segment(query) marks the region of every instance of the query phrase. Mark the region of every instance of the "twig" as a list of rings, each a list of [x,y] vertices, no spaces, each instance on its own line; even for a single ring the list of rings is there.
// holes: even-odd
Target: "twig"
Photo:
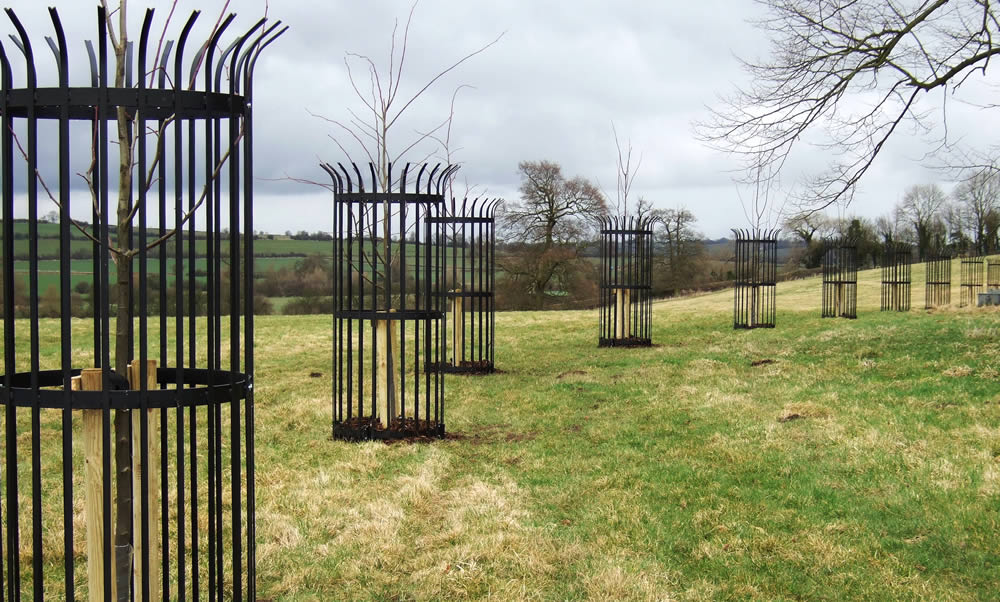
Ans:
[[[36,179],[41,185],[50,200],[61,210],[63,209],[62,205],[53,195],[37,167],[34,170]],[[70,220],[77,229],[89,239],[98,244],[104,244],[84,228],[77,221],[70,218]],[[10,130],[16,145],[23,158],[28,162],[29,160],[16,134],[11,126]]]
[[[240,131],[230,147],[227,150],[216,166],[213,172],[204,185],[202,192],[198,200],[193,207],[186,212],[179,223],[175,225],[174,229],[155,240],[145,247],[148,251],[163,243],[175,235],[203,204],[211,185],[215,180],[237,144],[243,137],[245,133],[245,128],[242,124]],[[134,249],[127,252],[131,256],[137,254],[138,250]]]

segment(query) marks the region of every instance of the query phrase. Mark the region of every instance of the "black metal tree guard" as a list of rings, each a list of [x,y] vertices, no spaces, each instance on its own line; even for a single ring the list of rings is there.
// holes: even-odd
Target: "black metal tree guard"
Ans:
[[[495,211],[501,199],[464,199],[460,204],[453,198],[440,216],[430,218],[431,223],[441,223],[444,242],[441,266],[442,276],[441,293],[444,310],[444,362],[440,367],[447,373],[470,374],[486,374],[494,371],[495,303]]]
[[[751,230],[733,229],[735,240],[734,329],[773,328],[776,322],[776,272],[777,238],[780,230]]]
[[[651,345],[652,267],[652,225],[650,219],[626,216],[602,218],[600,231],[601,241],[600,324],[599,347],[642,347]]]
[[[950,256],[939,256],[925,262],[925,309],[931,309],[935,307],[951,305],[951,270],[952,260]]]
[[[826,242],[823,258],[822,307],[822,317],[840,317],[852,319],[857,319],[857,247],[853,240],[842,239],[834,239]]]
[[[984,266],[985,262],[982,256],[961,257],[960,264],[961,276],[960,289],[961,293],[959,306],[961,307],[977,305],[977,301],[978,293],[982,292],[984,280]]]
[[[881,274],[881,288],[880,311],[910,311],[912,250],[908,243],[887,243],[883,250]]]
[[[1000,290],[1000,259],[987,259],[987,290]]]
[[[104,9],[98,8],[96,46],[87,41],[89,60],[80,61],[79,76],[90,76],[90,87],[72,87],[70,53],[56,9],[49,9],[55,38],[45,38],[55,59],[56,86],[41,86],[36,75],[37,50],[12,9],[6,11],[17,33],[11,46],[0,45],[2,72],[0,152],[2,156],[3,375],[0,379],[3,460],[0,550],[4,599],[108,599],[124,586],[130,599],[256,598],[253,371],[253,315],[246,309],[253,292],[252,196],[251,77],[260,52],[284,31],[260,22],[224,47],[219,43],[232,36],[234,15],[201,27],[210,38],[192,48],[187,43],[199,13],[189,17],[176,43],[167,40],[160,52],[153,28],[153,10],[146,10],[136,56],[128,55],[125,87],[116,87]],[[42,290],[39,276],[45,251],[39,243],[41,204],[48,199],[58,207],[58,282],[50,292]],[[133,187],[121,216],[118,199],[119,171],[117,110],[127,111],[126,140],[133,139]],[[71,283],[85,270],[92,281],[92,325],[70,318],[79,311]],[[39,307],[56,294],[58,318],[42,323]],[[91,190],[70,190],[77,171],[91,178]],[[115,330],[126,303],[128,325]],[[79,251],[92,253],[92,260],[71,261]],[[14,86],[14,72],[25,74],[25,83]],[[14,229],[18,215],[26,216],[23,230]]]
[[[441,291],[445,248],[442,222],[438,219],[443,211],[445,185],[458,166],[406,165],[396,174],[390,164],[383,175],[369,163],[367,179],[357,166],[321,164],[334,182],[334,213],[333,437],[348,440],[389,439],[418,435],[444,437],[444,373],[437,368],[443,361],[445,348]]]

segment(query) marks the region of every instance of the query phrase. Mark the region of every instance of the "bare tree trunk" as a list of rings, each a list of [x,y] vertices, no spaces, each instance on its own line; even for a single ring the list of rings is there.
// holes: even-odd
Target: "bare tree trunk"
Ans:
[[[120,164],[117,212],[117,244],[122,252],[117,255],[117,304],[115,342],[115,371],[124,378],[131,357],[130,332],[132,317],[130,277],[132,269],[131,241],[132,138],[131,117],[125,108],[117,108],[117,120]],[[130,599],[132,507],[132,471],[130,433],[131,418],[129,410],[116,410],[114,420],[116,491],[114,527],[114,578],[117,584],[117,600],[126,601]],[[122,88],[125,84],[125,74],[127,39],[126,2],[122,0],[119,10],[119,38],[115,50],[116,56],[115,87]]]

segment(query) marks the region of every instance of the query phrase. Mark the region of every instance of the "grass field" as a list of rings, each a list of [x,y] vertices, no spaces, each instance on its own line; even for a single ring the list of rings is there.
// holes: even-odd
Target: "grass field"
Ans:
[[[993,599],[1000,587],[1000,310],[951,307],[924,312],[921,268],[914,266],[913,312],[878,313],[878,272],[861,273],[858,320],[820,319],[820,282],[816,278],[779,284],[776,330],[732,331],[732,291],[655,303],[652,349],[599,349],[597,311],[498,314],[496,355],[501,374],[447,379],[447,427],[456,437],[431,444],[352,444],[330,440],[330,317],[258,317],[256,342],[258,587],[260,597],[278,600],[584,600]]]

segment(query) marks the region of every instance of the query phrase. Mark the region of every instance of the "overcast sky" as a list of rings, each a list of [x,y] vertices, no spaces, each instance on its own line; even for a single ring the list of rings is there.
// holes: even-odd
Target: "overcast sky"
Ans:
[[[518,161],[547,159],[561,164],[565,175],[591,178],[614,199],[616,151],[611,123],[643,159],[632,190],[660,207],[686,207],[697,215],[699,231],[712,238],[729,235],[729,228],[748,226],[732,171],[739,168],[735,160],[696,141],[691,123],[707,116],[705,108],[746,80],[736,57],[761,57],[769,50],[766,37],[748,21],[762,13],[751,0],[700,0],[696,2],[635,2],[508,0],[501,2],[421,0],[410,31],[400,97],[409,97],[442,69],[504,33],[498,43],[442,78],[411,106],[394,129],[390,144],[399,148],[446,118],[455,88],[467,84],[457,95],[451,141],[452,156],[462,164],[459,181],[481,194],[518,200]],[[331,135],[347,146],[350,140],[332,124],[310,114],[348,121],[350,108],[364,116],[364,108],[346,79],[345,52],[368,55],[380,66],[387,65],[394,20],[402,28],[411,4],[408,0],[270,0],[269,15],[290,25],[290,30],[266,51],[257,66],[255,96],[256,225],[265,231],[332,230],[330,193],[286,178],[324,180],[317,162],[346,160]],[[943,128],[930,135],[901,131],[865,178],[849,212],[874,217],[890,210],[909,184],[937,182],[950,189],[945,175],[922,167],[922,158]],[[948,134],[973,146],[989,144],[999,124],[995,113],[949,101]],[[82,40],[94,37],[94,4],[85,0],[57,1],[72,49],[82,61]],[[37,44],[53,30],[42,1],[13,0],[12,5]],[[782,181],[787,190],[805,173],[823,168],[829,156],[822,150],[800,148]],[[179,0],[174,32],[194,6],[204,10],[199,25],[209,29],[225,2]],[[240,27],[247,27],[264,13],[264,0],[231,0]],[[923,107],[939,122],[939,98],[927,98]],[[136,32],[141,18],[140,3],[133,0],[130,13]],[[156,2],[159,28],[170,2]],[[352,161],[367,161],[361,153],[349,145]],[[776,208],[784,202],[784,189],[771,199]],[[74,73],[74,84],[85,75],[82,62]],[[5,34],[14,32],[4,17]]]

